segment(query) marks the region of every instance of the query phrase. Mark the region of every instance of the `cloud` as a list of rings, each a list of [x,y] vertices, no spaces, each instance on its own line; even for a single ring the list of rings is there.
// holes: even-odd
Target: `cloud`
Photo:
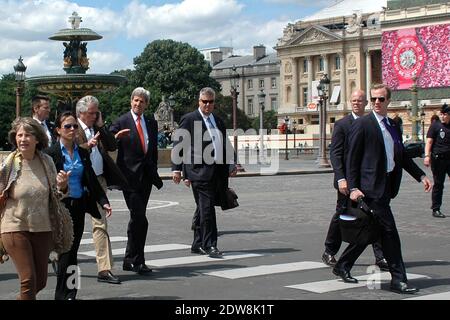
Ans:
[[[301,6],[312,7],[324,6],[328,6],[341,1],[333,1],[335,2],[331,4],[329,0],[318,0],[314,1],[306,0],[264,0],[263,2],[267,3],[278,4],[293,4]]]

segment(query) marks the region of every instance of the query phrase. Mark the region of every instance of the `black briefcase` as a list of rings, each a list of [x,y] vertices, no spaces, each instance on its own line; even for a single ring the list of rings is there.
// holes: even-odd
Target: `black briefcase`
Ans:
[[[352,244],[366,245],[371,244],[377,241],[380,235],[379,226],[373,215],[373,210],[369,208],[362,198],[358,198],[358,203],[348,199],[346,210],[339,218],[339,224],[341,232],[342,241]]]
[[[228,188],[227,190],[226,188],[225,194],[223,200],[221,204],[221,209],[223,210],[227,210],[235,208],[239,206],[238,200],[237,202],[238,197],[234,190],[230,188]]]

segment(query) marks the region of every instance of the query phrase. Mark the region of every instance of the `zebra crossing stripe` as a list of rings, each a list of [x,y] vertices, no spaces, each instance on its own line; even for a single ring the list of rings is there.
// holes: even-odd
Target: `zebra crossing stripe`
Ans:
[[[166,244],[162,245],[146,245],[144,248],[144,252],[158,252],[169,251],[187,249],[191,247],[190,245],[178,244]],[[113,256],[120,255],[124,255],[125,253],[126,248],[121,248],[117,249],[113,249],[112,252]],[[79,252],[80,255],[90,256],[94,257],[96,256],[96,252],[97,251],[93,250],[91,251]]]
[[[377,273],[359,276],[354,277],[360,282],[355,284],[351,283],[345,283],[340,279],[306,283],[302,284],[286,286],[286,287],[296,289],[308,291],[315,293],[323,293],[354,288],[363,287],[373,283],[373,281],[390,281],[391,277],[390,273],[386,272]],[[408,279],[428,278],[428,276],[417,274],[407,274]]]
[[[223,254],[222,258],[212,258],[206,255],[200,255],[171,258],[164,259],[148,260],[145,263],[150,266],[159,267],[163,267],[179,265],[193,264],[207,262],[219,262],[238,259],[258,257],[263,256],[262,254],[252,254],[254,253],[246,254],[242,254],[238,252],[228,252]]]
[[[112,242],[116,242],[127,241],[128,239],[127,237],[123,237],[117,236],[115,237],[110,237],[110,241]],[[82,239],[80,243],[82,245],[89,244],[93,244],[93,239],[91,238],[87,239]]]
[[[327,268],[328,266],[323,263],[310,261],[304,261],[302,262],[297,262],[280,264],[270,265],[262,265],[254,267],[250,267],[238,268],[221,271],[208,272],[203,274],[224,278],[231,279],[237,279],[264,275],[282,273],[297,271],[317,269],[320,268]]]
[[[404,300],[450,300],[450,291],[446,292],[440,293],[425,295],[411,298],[401,299]]]

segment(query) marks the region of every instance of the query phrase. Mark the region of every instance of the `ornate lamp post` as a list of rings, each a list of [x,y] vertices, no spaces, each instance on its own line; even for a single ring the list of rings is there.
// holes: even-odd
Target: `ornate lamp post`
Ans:
[[[233,137],[233,144],[235,155],[234,162],[236,166],[238,172],[244,172],[245,170],[238,162],[237,158],[238,156],[238,137],[236,132],[237,130],[237,98],[239,94],[237,90],[238,85],[240,76],[235,65],[234,64],[230,72],[230,88],[231,86],[230,92],[232,99],[232,103]]]
[[[286,128],[285,132],[286,136],[285,141],[285,160],[289,160],[288,153],[288,132],[289,118],[287,115],[284,120],[285,124],[285,128]]]
[[[413,78],[412,78],[414,82],[410,89],[411,91],[411,123],[412,127],[411,138],[410,142],[418,142],[418,92],[416,82],[416,78],[414,75]]]
[[[326,152],[326,121],[327,117],[326,110],[328,95],[327,97],[328,88],[330,81],[325,73],[320,80],[318,87],[317,85],[320,107],[320,112],[319,116],[320,126],[320,141],[318,163],[318,167],[330,167],[327,157]]]
[[[260,139],[259,143],[260,147],[259,146],[260,154],[260,162],[262,162],[264,158],[264,147],[263,140],[264,142],[263,125],[263,119],[265,107],[265,98],[266,94],[264,92],[262,88],[258,94],[259,103],[260,107]]]
[[[170,118],[170,130],[174,129],[173,116],[173,111],[175,106],[176,100],[175,102],[175,97],[171,94],[168,99],[168,103],[171,111]]]
[[[426,115],[424,109],[426,105],[424,103],[422,106],[422,110],[420,114],[421,123],[422,127],[422,141],[425,142],[425,117]]]
[[[23,94],[24,89],[25,73],[25,72],[27,68],[24,64],[21,55],[18,60],[18,63],[14,66],[16,85],[16,118],[20,117],[21,109],[21,98]]]
[[[298,149],[296,147],[296,125],[297,123],[295,119],[294,119],[292,124],[293,124],[294,141],[294,150]]]

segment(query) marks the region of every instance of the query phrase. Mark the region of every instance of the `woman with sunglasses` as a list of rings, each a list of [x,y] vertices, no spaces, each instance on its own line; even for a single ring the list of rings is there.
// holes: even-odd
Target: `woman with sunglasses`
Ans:
[[[63,202],[70,212],[73,221],[74,231],[74,239],[72,247],[70,251],[61,255],[58,261],[57,285],[55,292],[55,300],[75,300],[77,292],[77,285],[68,280],[77,270],[68,269],[69,266],[77,265],[77,254],[83,233],[84,227],[85,213],[87,212],[96,218],[102,218],[95,203],[97,202],[104,208],[107,217],[111,215],[112,211],[105,193],[100,185],[92,168],[89,152],[83,149],[78,147],[75,141],[78,130],[78,123],[72,112],[63,112],[57,118],[55,123],[56,133],[59,141],[45,151],[53,158],[57,170],[63,170],[69,173],[69,197],[65,198]],[[75,274],[75,278],[78,278],[79,274]]]

